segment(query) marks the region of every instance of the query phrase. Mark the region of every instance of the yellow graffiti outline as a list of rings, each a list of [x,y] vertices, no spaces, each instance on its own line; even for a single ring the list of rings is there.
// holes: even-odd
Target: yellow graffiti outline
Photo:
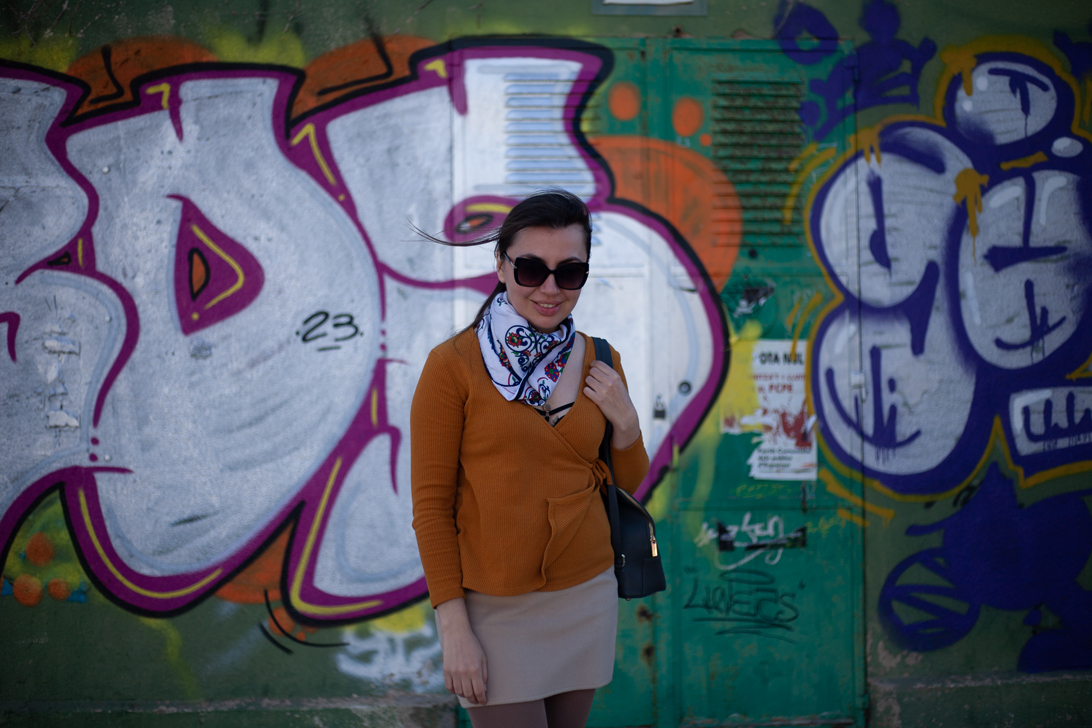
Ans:
[[[866,519],[851,512],[844,508],[838,508],[836,512],[838,516],[859,526],[862,528],[866,528],[869,524]]]
[[[811,298],[803,310],[795,325],[792,343],[790,351],[790,360],[795,359],[799,339],[802,333],[805,322],[814,310],[822,303],[823,297],[821,293],[816,292]]]
[[[445,62],[443,59],[437,59],[430,62],[422,67],[427,70],[436,72],[439,77],[443,79],[447,79],[448,75]]]
[[[476,203],[467,206],[465,210],[469,213],[482,212],[493,212],[505,214],[509,213],[513,207],[496,203]]]
[[[804,159],[815,153],[818,149],[818,142],[814,141],[809,144],[795,157],[791,161],[788,166],[788,170],[795,172],[795,171]]]
[[[371,395],[371,403],[370,408],[371,420],[373,427],[378,426],[378,390],[373,388]]]
[[[880,147],[879,130],[877,127],[868,127],[858,131],[855,142],[855,146],[863,152],[865,158],[866,164],[871,164],[871,159],[874,154],[877,166],[882,167],[882,155]]]
[[[829,470],[824,468],[819,470],[818,475],[819,480],[823,482],[828,492],[882,518],[885,527],[896,517],[895,509],[885,508],[867,502],[853,494],[841,484]]]
[[[239,264],[230,256],[221,249],[195,224],[191,224],[191,229],[198,238],[219,256],[230,265],[237,275],[237,281],[227,290],[216,297],[204,307],[207,310],[219,302],[240,290],[244,284],[245,280],[244,272]]]
[[[313,123],[307,123],[290,142],[291,146],[296,146],[305,137],[309,138],[309,142],[314,158],[319,165],[325,177],[332,187],[337,187],[337,182],[322,154],[318,144],[315,128]]]
[[[1085,87],[1086,91],[1085,96],[1083,112],[1083,119],[1084,123],[1088,123],[1092,117],[1092,78],[1087,78],[1085,82]]]
[[[956,191],[952,198],[958,205],[965,204],[965,208],[968,219],[968,229],[972,238],[972,260],[976,260],[976,252],[975,247],[978,230],[977,215],[983,208],[981,189],[989,183],[989,176],[980,174],[971,166],[960,171],[954,179]]]
[[[304,575],[316,543],[319,529],[334,484],[343,461],[339,457],[335,462],[329,476],[304,546],[303,552],[295,573],[290,590],[291,603],[297,609],[311,614],[333,616],[371,608],[382,604],[382,600],[370,600],[358,603],[335,606],[312,605],[303,601],[301,594]]]
[[[126,578],[114,565],[105,552],[98,538],[91,520],[84,489],[80,487],[78,491],[79,504],[85,527],[100,558],[114,576],[129,589],[140,595],[160,599],[171,599],[187,595],[199,590],[209,583],[213,581],[222,573],[222,569],[218,568],[214,571],[196,583],[184,588],[168,592],[156,592],[139,587]]]
[[[171,88],[170,83],[165,82],[145,89],[145,94],[154,94],[158,93],[162,94],[161,103],[162,110],[167,110],[169,107],[169,99]]]
[[[81,269],[84,267],[83,248],[83,241],[81,236],[77,242],[77,256],[78,264]]]
[[[1088,359],[1074,371],[1066,375],[1066,379],[1073,381],[1079,379],[1092,377],[1092,355],[1090,355]]]
[[[802,297],[798,297],[789,313],[784,321],[787,328],[791,328],[793,326],[793,322],[798,311],[804,300]]]
[[[1048,161],[1048,158],[1041,150],[1033,155],[1000,163],[1000,168],[1006,171],[1015,168],[1028,168],[1040,163]]]
[[[828,148],[819,153],[807,163],[795,177],[791,185],[782,211],[783,217],[783,224],[788,225],[791,221],[793,208],[805,181],[807,177],[825,162],[837,156],[837,151],[833,148]]]
[[[1092,471],[1092,461],[1088,460],[1062,465],[1025,479],[1022,468],[1012,462],[1010,449],[1005,437],[999,416],[995,416],[990,436],[981,456],[971,474],[958,485],[942,493],[926,495],[898,494],[876,479],[864,477],[862,473],[840,462],[827,445],[821,433],[816,432],[816,441],[831,468],[844,477],[859,482],[899,502],[928,502],[949,498],[968,485],[989,460],[994,448],[1000,448],[1010,469],[1018,474],[1018,481],[1022,489],[1030,488],[1058,477]],[[1081,98],[1079,84],[1062,66],[1061,61],[1043,44],[1030,38],[1015,36],[985,36],[961,47],[966,53],[1013,52],[1030,56],[1047,64],[1063,82],[1069,85],[1076,101]],[[959,69],[948,66],[936,86],[933,117],[917,114],[899,114],[888,117],[872,127],[877,137],[886,126],[906,122],[945,128],[944,109],[947,88]],[[856,136],[850,136],[846,151],[829,166],[810,189],[805,207],[804,219],[809,221],[819,190],[858,153],[858,139],[867,138],[859,131]],[[834,295],[817,317],[817,324],[826,319],[845,299],[826,266],[820,268],[823,278]],[[1080,128],[1079,103],[1075,103],[1071,132],[1092,142],[1092,133]],[[819,254],[810,225],[804,225],[805,238],[812,255],[818,258]],[[809,411],[816,413],[815,394],[811,387],[806,387],[805,395]],[[809,356],[805,361],[805,381],[812,382],[812,362]],[[1066,378],[1092,377],[1092,371],[1081,373],[1079,369]],[[1092,78],[1088,82],[1089,93],[1088,114],[1092,116]],[[1082,368],[1092,367],[1092,355]]]

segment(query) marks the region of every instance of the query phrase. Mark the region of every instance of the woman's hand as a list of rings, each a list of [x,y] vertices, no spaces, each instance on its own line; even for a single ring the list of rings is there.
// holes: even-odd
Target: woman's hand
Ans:
[[[485,704],[488,675],[485,655],[470,626],[464,598],[455,598],[437,605],[436,612],[440,624],[445,688],[475,704]]]
[[[613,427],[612,446],[619,451],[625,449],[637,441],[640,435],[638,415],[627,390],[618,372],[600,361],[596,361],[591,365],[583,393],[597,405]]]

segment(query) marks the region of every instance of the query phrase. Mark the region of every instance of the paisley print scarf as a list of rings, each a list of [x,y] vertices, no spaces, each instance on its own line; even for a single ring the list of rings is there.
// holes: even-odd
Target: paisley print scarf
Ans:
[[[518,314],[502,292],[493,300],[476,330],[484,361],[493,382],[499,392],[508,401],[519,400],[536,407],[542,405],[550,396],[572,351],[575,339],[575,329],[571,315],[552,333],[539,332]]]

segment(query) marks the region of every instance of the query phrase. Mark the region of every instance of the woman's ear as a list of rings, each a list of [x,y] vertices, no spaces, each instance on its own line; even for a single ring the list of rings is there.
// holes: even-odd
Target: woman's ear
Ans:
[[[504,272],[503,260],[502,256],[498,253],[495,254],[497,265],[497,271],[499,282],[506,285],[505,270]]]

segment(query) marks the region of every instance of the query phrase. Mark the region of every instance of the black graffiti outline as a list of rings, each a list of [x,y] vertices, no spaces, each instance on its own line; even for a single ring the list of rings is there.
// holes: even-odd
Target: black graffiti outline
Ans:
[[[282,635],[292,641],[300,645],[305,646],[319,648],[332,648],[349,646],[347,642],[327,643],[309,643],[294,636],[282,626],[274,613],[272,608],[268,589],[263,589],[264,602],[271,621]],[[276,641],[271,633],[268,631],[263,623],[259,622],[259,628],[266,637],[277,647],[288,654],[294,654],[294,651]]]
[[[333,315],[332,319],[332,329],[348,327],[352,327],[354,333],[341,337],[335,337],[333,341],[346,341],[360,335],[360,330],[355,324],[354,318],[351,314],[345,313]],[[338,322],[338,318],[346,317],[349,320],[346,322]]]
[[[306,318],[303,323],[304,327],[313,319],[318,316],[323,316],[322,320],[304,332],[301,337],[302,343],[309,343],[313,340],[327,336],[326,331],[311,337],[313,332],[324,324],[329,320],[330,314],[325,311],[321,310]]]
[[[88,105],[103,103],[119,99],[124,96],[124,89],[116,77],[112,68],[112,47],[108,44],[101,47],[101,54],[106,74],[115,89],[113,92],[102,94],[93,98],[88,101]]]
[[[383,63],[385,70],[377,74],[321,89],[317,93],[319,97],[329,94],[358,87],[393,77],[394,71],[393,65],[385,47],[382,37],[370,16],[365,15],[365,22],[368,28],[369,36],[373,43],[380,59]]]
[[[747,634],[766,637],[793,644],[797,641],[777,632],[791,633],[795,631],[792,625],[800,616],[800,610],[792,603],[798,592],[779,589],[773,576],[765,572],[752,569],[739,569],[721,575],[728,584],[704,585],[704,592],[699,596],[702,585],[701,579],[694,577],[691,591],[684,604],[683,609],[703,609],[707,616],[694,617],[692,621],[723,623],[725,628],[716,631],[716,635],[730,635]],[[762,610],[767,605],[775,607],[776,611],[772,615]],[[749,607],[750,611],[737,612],[737,608]],[[792,616],[785,616],[784,610],[789,610]],[[750,599],[756,595],[762,595],[756,600]]]

